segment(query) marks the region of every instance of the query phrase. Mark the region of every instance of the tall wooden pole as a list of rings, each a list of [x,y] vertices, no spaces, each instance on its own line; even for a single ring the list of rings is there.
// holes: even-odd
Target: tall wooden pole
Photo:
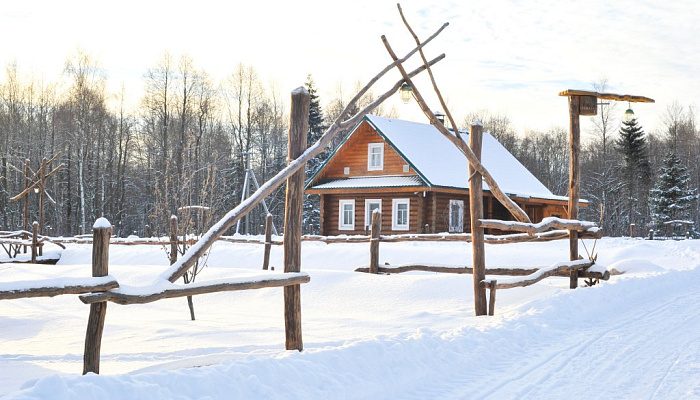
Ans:
[[[469,164],[468,172],[469,176],[469,189],[472,244],[473,283],[475,307],[475,316],[487,315],[487,310],[486,291],[481,282],[485,280],[485,259],[484,236],[484,230],[481,226],[479,220],[483,218],[483,191],[482,176]],[[474,124],[470,126],[469,146],[476,157],[480,162],[481,158],[483,127],[479,124]]]
[[[284,272],[301,272],[301,247],[303,200],[305,173],[306,168],[302,167],[287,179],[285,217],[285,222],[283,239],[284,243]],[[287,164],[291,163],[306,150],[310,100],[309,93],[305,88],[301,87],[294,90],[291,97],[290,124],[288,143],[288,151]],[[286,350],[303,350],[303,346],[301,326],[301,311],[300,284],[284,287]]]
[[[24,212],[23,229],[25,232],[28,231],[29,225],[29,193],[27,192],[24,196],[23,202],[24,204]],[[25,175],[24,187],[25,191],[29,188],[30,182],[30,159],[25,159],[25,167],[24,171]],[[26,254],[27,250],[27,246],[24,246],[24,253]]]
[[[569,186],[569,198],[568,205],[569,213],[568,218],[573,220],[578,219],[579,203],[580,176],[579,165],[580,141],[580,126],[579,122],[580,110],[580,96],[576,95],[571,95],[569,99],[570,129],[570,163]],[[570,230],[570,260],[573,261],[579,259],[578,244],[578,231],[574,230]],[[570,288],[573,289],[577,287],[578,281],[578,270],[572,270],[570,277]]]
[[[102,336],[106,314],[107,301],[91,304],[86,334],[84,353],[84,363],[83,374],[90,372],[99,374],[101,343]],[[93,227],[92,277],[99,277],[108,275],[109,244],[112,228],[108,220],[104,218],[99,218],[95,223]]]

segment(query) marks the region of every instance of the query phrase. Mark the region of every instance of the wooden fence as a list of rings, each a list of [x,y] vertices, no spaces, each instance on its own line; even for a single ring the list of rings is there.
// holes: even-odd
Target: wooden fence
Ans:
[[[99,373],[101,345],[108,301],[124,305],[148,303],[166,298],[182,297],[215,292],[245,290],[272,287],[282,287],[284,291],[285,339],[285,349],[302,351],[300,284],[310,282],[309,275],[300,271],[301,231],[304,165],[303,161],[299,166],[297,174],[288,178],[285,214],[285,225],[290,233],[284,237],[285,255],[285,273],[266,273],[253,277],[224,279],[180,285],[175,285],[172,271],[167,270],[156,283],[142,287],[120,288],[118,282],[108,274],[109,249],[112,227],[106,218],[99,218],[93,226],[92,243],[92,277],[28,282],[9,282],[0,284],[0,300],[30,297],[51,297],[63,294],[79,294],[82,302],[90,305],[84,348],[83,374],[90,372]],[[293,162],[306,146],[305,140],[308,129],[309,93],[304,90],[296,90],[292,95],[292,116],[290,124],[289,163]],[[203,239],[193,245],[202,247]],[[299,229],[289,229],[295,226]]]

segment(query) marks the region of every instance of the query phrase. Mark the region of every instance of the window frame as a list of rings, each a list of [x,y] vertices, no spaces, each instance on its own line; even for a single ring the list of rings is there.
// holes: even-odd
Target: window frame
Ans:
[[[356,215],[355,208],[355,199],[339,199],[339,224],[338,229],[342,231],[344,230],[348,231],[355,230]],[[348,224],[344,223],[345,219],[344,220],[345,214],[345,205],[351,205],[352,209],[352,223]]]
[[[378,204],[378,208],[381,213],[382,209],[382,199],[365,199],[365,222],[364,226],[366,227],[370,227],[371,225],[372,217],[369,206],[374,203]]]
[[[410,198],[399,198],[395,199],[392,199],[392,230],[399,231],[405,231],[409,230],[410,226]],[[398,220],[399,214],[399,206],[405,204],[406,206],[406,224],[400,224]]]
[[[464,200],[450,199],[449,204],[449,212],[448,231],[451,233],[464,233]],[[458,215],[460,220],[458,225],[455,226],[453,223],[453,209],[454,205],[458,207]],[[458,229],[453,229],[453,227],[456,228]]]
[[[367,171],[382,171],[384,168],[384,149],[385,147],[383,142],[378,143],[368,143],[367,158]],[[380,150],[378,154],[379,160],[379,165],[372,165],[372,161],[373,149],[378,149]]]

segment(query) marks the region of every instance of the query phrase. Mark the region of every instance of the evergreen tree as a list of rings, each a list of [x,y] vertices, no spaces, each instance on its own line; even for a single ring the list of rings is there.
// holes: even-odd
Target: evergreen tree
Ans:
[[[687,168],[682,165],[681,161],[674,152],[669,152],[664,159],[659,178],[655,186],[651,191],[650,201],[652,210],[652,216],[658,228],[662,227],[664,222],[679,220],[686,220],[690,219],[690,211],[694,201],[697,199],[696,190],[689,188],[690,177],[687,172]]]
[[[317,142],[323,134],[327,128],[324,122],[323,114],[320,102],[312,76],[309,73],[305,86],[309,93],[310,100],[309,111],[309,130],[307,136],[307,144],[310,146]],[[317,230],[320,222],[320,199],[318,195],[313,195],[305,194],[303,208],[303,226],[307,227],[312,224]],[[306,166],[306,176],[308,180],[317,171],[330,155],[329,149],[326,150],[309,161]]]
[[[629,121],[623,121],[618,137],[615,142],[615,147],[622,157],[622,161],[620,174],[625,184],[626,194],[625,192],[627,210],[626,211],[628,219],[626,222],[628,224],[637,222],[647,214],[646,209],[646,200],[649,194],[650,180],[650,172],[647,137],[641,126],[638,124],[636,118]]]

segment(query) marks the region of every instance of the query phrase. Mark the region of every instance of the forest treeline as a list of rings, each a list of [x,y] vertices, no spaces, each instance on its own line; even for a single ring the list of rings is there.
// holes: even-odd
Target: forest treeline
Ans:
[[[23,202],[10,200],[25,189],[25,160],[29,160],[32,175],[43,161],[59,154],[46,172],[62,167],[45,182],[44,233],[50,235],[73,235],[88,231],[96,218],[105,215],[112,223],[118,236],[167,233],[171,215],[176,215],[192,229],[204,229],[242,201],[244,189],[255,190],[253,179],[244,184],[248,167],[260,185],[285,166],[288,122],[287,95],[261,80],[254,67],[239,63],[227,78],[217,83],[187,55],[176,59],[166,53],[156,65],[144,72],[144,90],[137,107],[125,107],[127,93],[107,93],[105,74],[91,55],[80,52],[68,59],[60,82],[46,82],[26,76],[14,65],[7,66],[4,78],[0,78],[0,230],[15,230],[24,228]],[[590,206],[581,210],[582,218],[600,222],[608,235],[628,234],[630,222],[638,225],[640,232],[668,220],[697,220],[699,209],[692,189],[700,185],[700,168],[697,164],[700,136],[695,124],[694,110],[675,103],[666,111],[663,130],[647,134],[635,123],[642,133],[624,134],[615,106],[602,106],[593,131],[585,134],[582,156],[582,197],[590,201]],[[561,127],[545,131],[515,132],[506,115],[494,115],[484,111],[466,116],[464,125],[477,118],[555,194],[566,195],[568,176],[568,129]],[[349,95],[338,88],[335,97],[322,102],[310,74],[305,84],[311,95],[309,144],[316,140],[347,102]],[[277,228],[283,228],[284,190],[283,186],[265,200]],[[687,178],[680,188],[679,201],[664,198],[663,177],[673,167],[678,178]],[[259,233],[265,214],[262,209],[254,211],[239,229],[241,233]],[[317,199],[307,198],[305,226],[318,224]],[[28,192],[30,221],[38,220],[38,194]],[[306,168],[309,174],[322,163],[319,158]],[[394,110],[378,109],[377,114],[394,117]],[[373,100],[371,92],[358,106]]]
[[[166,53],[153,67],[144,72],[144,90],[137,107],[126,108],[126,93],[107,93],[105,72],[91,55],[80,51],[67,60],[60,82],[47,82],[24,75],[14,63],[6,67],[4,78],[0,79],[0,230],[21,230],[25,224],[23,201],[10,200],[25,189],[25,160],[29,160],[32,176],[44,160],[59,155],[46,172],[64,166],[45,182],[44,233],[51,235],[73,235],[89,231],[96,218],[104,216],[110,219],[118,236],[168,233],[171,215],[176,215],[194,230],[205,228],[241,202],[245,185],[250,193],[285,166],[289,114],[286,105],[289,93],[282,94],[272,85],[262,82],[254,67],[239,63],[222,82],[216,82],[188,56],[175,58]],[[314,126],[315,130],[324,129],[322,120],[331,120],[347,105],[346,94],[339,90],[338,95],[326,103],[325,110]],[[265,200],[277,228],[282,227],[284,214],[284,190],[283,186]],[[261,209],[253,211],[240,227],[240,233],[259,233],[266,213]],[[30,222],[38,219],[38,195],[29,191]],[[322,110],[310,74],[305,86],[312,92],[316,113]],[[256,177],[244,184],[248,167]],[[357,106],[373,100],[371,92]]]

